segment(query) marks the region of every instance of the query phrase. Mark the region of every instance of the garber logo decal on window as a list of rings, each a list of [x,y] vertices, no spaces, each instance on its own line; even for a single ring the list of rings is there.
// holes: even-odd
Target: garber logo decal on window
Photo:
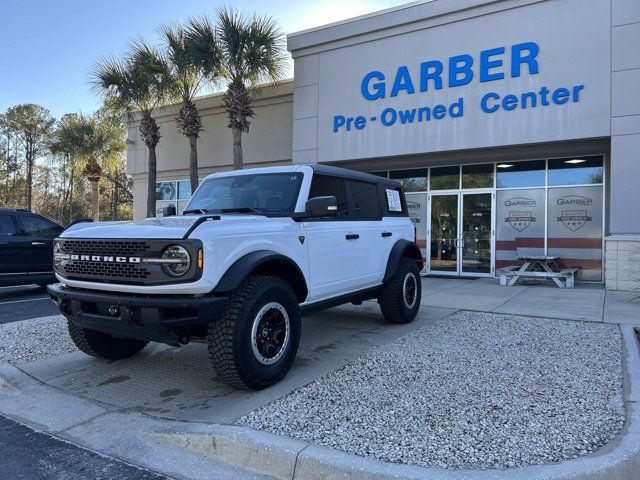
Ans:
[[[561,206],[585,206],[594,204],[592,198],[582,196],[572,195],[561,197],[557,199],[557,204]]]
[[[536,207],[536,200],[530,199],[523,197],[513,197],[515,198],[508,199],[504,202],[505,206],[510,207]]]
[[[530,211],[524,211],[512,212],[514,211],[508,213],[508,217],[505,218],[505,222],[510,224],[516,231],[521,232],[525,230],[531,223],[537,221]],[[507,207],[536,207],[536,200],[523,197],[515,197],[506,200],[503,204]]]
[[[588,215],[588,210],[579,210],[562,210],[562,216],[557,217],[557,221],[562,223],[564,227],[573,232],[575,232],[582,228],[586,223],[592,221],[592,217]],[[570,207],[574,206],[579,207],[585,207],[593,205],[593,198],[575,195],[568,195],[557,199],[557,205]]]

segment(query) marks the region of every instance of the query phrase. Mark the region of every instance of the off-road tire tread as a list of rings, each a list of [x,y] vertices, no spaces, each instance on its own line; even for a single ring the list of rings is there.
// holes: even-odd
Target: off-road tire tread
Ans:
[[[276,382],[265,383],[262,379],[252,376],[248,369],[241,372],[235,360],[234,333],[236,319],[243,314],[248,314],[247,310],[251,308],[251,297],[260,295],[266,289],[277,283],[291,290],[294,299],[295,295],[289,284],[279,277],[262,275],[252,275],[247,278],[239,288],[232,293],[220,316],[209,323],[208,332],[208,348],[209,356],[218,377],[227,385],[238,388],[249,388],[258,390]]]
[[[88,355],[99,358],[114,360],[129,358],[140,352],[150,342],[141,340],[111,337],[107,334],[82,327],[68,320],[67,324],[70,337],[78,349]]]
[[[404,305],[397,299],[402,298],[402,284],[404,279],[404,275],[408,269],[411,269],[416,276],[417,281],[420,281],[419,271],[414,260],[408,257],[401,257],[396,272],[383,286],[379,295],[379,303],[383,316],[387,322],[397,324],[404,324],[412,322],[415,317],[406,317],[404,310]],[[420,304],[420,297],[416,301]]]

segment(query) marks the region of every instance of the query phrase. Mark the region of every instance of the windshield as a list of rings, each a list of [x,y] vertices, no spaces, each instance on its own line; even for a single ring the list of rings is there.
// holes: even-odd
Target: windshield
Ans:
[[[224,213],[228,212],[255,213],[263,215],[279,215],[293,213],[295,206],[302,177],[302,173],[283,172],[285,173],[252,174],[218,177],[205,180],[195,193],[184,211],[185,214],[192,213]]]

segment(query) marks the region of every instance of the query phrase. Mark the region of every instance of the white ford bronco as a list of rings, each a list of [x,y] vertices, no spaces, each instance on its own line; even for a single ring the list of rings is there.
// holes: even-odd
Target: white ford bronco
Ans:
[[[251,169],[210,174],[197,189],[182,215],[127,222],[80,223],[66,230],[54,243],[54,269],[60,283],[48,286],[48,291],[68,321],[68,330],[75,345],[86,354],[107,359],[123,359],[139,353],[150,340],[178,346],[194,341],[207,341],[209,355],[219,378],[231,385],[261,390],[285,377],[296,356],[301,333],[301,317],[337,305],[377,299],[385,319],[393,323],[409,323],[415,318],[420,308],[422,256],[416,244],[402,189],[397,181],[321,164]]]

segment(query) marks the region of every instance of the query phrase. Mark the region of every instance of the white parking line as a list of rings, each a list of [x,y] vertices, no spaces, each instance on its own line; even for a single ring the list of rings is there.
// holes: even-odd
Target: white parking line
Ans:
[[[0,302],[0,305],[10,304],[17,303],[35,301],[46,300],[50,300],[50,298],[48,297],[40,297],[42,298],[27,299],[11,301],[4,302]]]

